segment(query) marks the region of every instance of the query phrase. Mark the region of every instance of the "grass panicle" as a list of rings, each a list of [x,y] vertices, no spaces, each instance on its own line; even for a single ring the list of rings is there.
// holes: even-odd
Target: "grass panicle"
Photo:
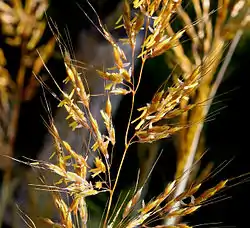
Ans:
[[[66,120],[73,131],[82,128],[87,130],[91,137],[87,151],[78,154],[69,143],[61,137],[52,117],[47,125],[48,129],[54,140],[54,151],[51,151],[51,161],[29,161],[24,163],[41,172],[51,173],[53,180],[43,180],[41,184],[34,185],[37,189],[47,191],[51,193],[60,221],[54,221],[50,217],[42,220],[51,227],[65,227],[69,228],[86,227],[90,218],[87,198],[100,194],[108,194],[107,204],[99,227],[120,228],[150,227],[158,221],[154,227],[175,228],[188,228],[193,226],[185,223],[185,216],[193,213],[209,203],[215,201],[220,191],[226,189],[230,180],[222,180],[216,185],[205,190],[200,188],[212,174],[210,163],[200,176],[196,175],[201,157],[205,150],[203,126],[209,118],[209,108],[237,44],[249,21],[249,2],[245,0],[234,1],[220,0],[216,8],[211,10],[211,0],[190,0],[188,5],[192,7],[196,16],[191,16],[182,0],[144,0],[124,1],[121,18],[117,21],[117,28],[125,31],[126,37],[119,40],[113,36],[102,22],[92,5],[88,2],[98,21],[95,27],[112,48],[112,55],[105,58],[113,58],[113,66],[109,68],[92,66],[83,70],[77,66],[72,54],[65,46],[58,33],[42,47],[38,45],[47,25],[43,15],[49,4],[44,0],[36,1],[26,0],[23,6],[22,1],[0,2],[0,18],[2,25],[2,32],[5,36],[6,44],[20,47],[22,53],[20,67],[15,80],[12,79],[6,67],[6,60],[4,50],[0,49],[0,152],[8,150],[2,147],[9,144],[12,152],[4,155],[13,156],[13,144],[16,133],[18,115],[21,103],[31,98],[35,87],[40,84],[35,79],[52,54],[56,41],[61,51],[67,76],[64,82],[70,85],[71,91],[64,91],[58,86],[61,95],[58,107],[64,108],[68,115]],[[176,143],[177,157],[175,179],[167,185],[159,195],[146,202],[144,200],[146,188],[145,184],[135,186],[134,190],[118,208],[113,209],[113,205],[117,204],[114,197],[117,192],[117,186],[128,150],[132,144],[151,144],[172,136]],[[146,62],[160,55],[165,55],[167,65],[174,70],[166,82],[156,92],[150,102],[141,106],[136,113],[135,102]],[[112,166],[112,151],[117,146],[116,129],[113,122],[114,115],[113,110],[112,97],[130,95],[131,105],[128,109],[128,120],[124,140],[124,149],[114,180],[111,176]],[[101,120],[97,119],[91,110],[93,95],[86,84],[85,72],[95,67],[96,76],[103,80],[105,94],[99,94],[105,102],[100,108]],[[132,55],[127,57],[118,40],[130,46]],[[28,86],[23,86],[27,68],[31,68],[33,73],[29,78]],[[136,53],[138,38],[142,33],[144,37],[140,45],[140,52]],[[138,76],[135,70],[137,59],[141,60]],[[13,96],[17,102],[10,108]],[[173,26],[177,20],[181,26]],[[3,140],[6,132],[8,141]],[[103,124],[107,130],[100,130]],[[187,198],[192,199],[186,203]],[[148,173],[152,167],[148,167]]]

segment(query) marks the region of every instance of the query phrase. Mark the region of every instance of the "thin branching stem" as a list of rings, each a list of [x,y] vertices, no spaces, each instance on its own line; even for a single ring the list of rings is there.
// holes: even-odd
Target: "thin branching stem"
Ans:
[[[131,107],[130,111],[129,118],[125,134],[125,147],[121,161],[119,165],[113,188],[110,191],[110,196],[109,200],[106,214],[104,222],[103,227],[106,227],[107,225],[108,218],[110,211],[112,203],[113,197],[120,175],[123,164],[129,147],[130,146],[133,139],[134,139],[134,134],[128,141],[128,135],[130,128],[132,120],[133,110],[134,112],[135,97],[137,90],[141,81],[140,79],[137,84],[136,89],[132,91],[132,96]],[[143,60],[140,69],[139,78],[143,77],[142,76],[145,60]],[[135,51],[136,50],[132,50],[132,58],[133,58]],[[134,73],[134,69],[132,69],[133,74]],[[135,66],[133,65],[132,65],[133,67]]]
[[[144,57],[141,58],[142,60],[140,71],[141,71],[139,74],[138,82],[136,87],[135,91],[136,93],[138,89],[140,84],[142,75],[142,71],[143,71],[146,60],[146,58]],[[149,21],[149,18],[147,18],[145,30],[145,32],[142,44],[146,43],[145,42],[148,34]],[[145,47],[144,48],[144,44],[143,46],[141,52],[143,52]]]

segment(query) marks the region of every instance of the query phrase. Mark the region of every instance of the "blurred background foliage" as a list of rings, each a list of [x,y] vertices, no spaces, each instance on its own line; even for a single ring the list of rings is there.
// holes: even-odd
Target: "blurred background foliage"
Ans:
[[[250,32],[246,31],[234,55],[223,82],[220,87],[211,112],[223,108],[215,117],[213,121],[207,122],[205,126],[205,147],[208,151],[202,160],[202,164],[213,161],[216,167],[225,160],[233,159],[231,163],[210,181],[215,183],[219,180],[239,175],[250,171],[249,158],[249,133],[250,125],[248,107],[249,103],[250,77]],[[47,114],[41,102],[44,96],[42,89],[38,86],[32,98],[21,102],[16,138],[13,151],[13,156],[19,158],[23,156],[35,159],[44,142],[44,137],[48,133],[41,116],[46,120]],[[229,189],[224,193],[232,198],[203,208],[187,219],[192,224],[198,224],[216,222],[223,222],[220,226],[248,227],[248,208],[250,201],[250,183],[245,184]],[[95,23],[96,17],[84,0],[72,1],[62,1],[50,0],[46,16],[48,21],[50,17],[57,25],[66,42],[69,36],[74,49],[77,49],[80,30],[84,30],[91,36],[100,36],[80,9],[77,4],[82,6]],[[176,156],[172,138],[161,141],[157,146],[157,150],[163,150],[161,157],[152,173],[150,180],[147,199],[149,199],[161,191],[167,182],[174,178]],[[140,107],[149,101],[162,82],[165,81],[171,71],[166,64],[168,56],[160,56],[148,62],[145,67],[142,83],[135,106]],[[125,190],[130,188],[135,183],[138,169],[137,169],[147,152],[140,152],[145,149],[140,146],[131,148],[124,167],[119,188]],[[8,70],[13,80],[15,80],[19,68],[21,55],[21,48],[11,46],[5,42],[5,35],[1,33],[0,38],[0,47],[4,52]],[[56,80],[62,85],[62,80],[66,77],[63,61],[60,56],[58,47],[47,62],[47,66]],[[118,1],[113,0],[91,1],[102,21],[111,15],[118,6]],[[125,132],[126,115],[130,100],[125,97],[121,102],[119,109],[116,115],[114,124],[117,132]],[[100,205],[104,206],[105,200],[101,195],[89,203],[90,210],[100,213]],[[39,46],[47,43],[53,36],[48,25],[42,37],[39,42]],[[49,101],[55,114],[57,102],[49,93],[45,92],[46,97]],[[46,83],[53,91],[57,90],[52,78],[46,77]],[[119,161],[119,146],[118,146],[114,162]],[[124,138],[122,133],[117,136],[117,144]],[[40,75],[46,75],[46,69],[41,69]],[[2,171],[1,175],[2,181],[4,176]]]

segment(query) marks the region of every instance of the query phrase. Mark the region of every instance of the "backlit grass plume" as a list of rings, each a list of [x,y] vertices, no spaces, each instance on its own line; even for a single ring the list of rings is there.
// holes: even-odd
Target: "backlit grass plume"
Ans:
[[[37,161],[26,163],[35,168],[54,173],[57,177],[53,182],[44,180],[42,185],[36,186],[40,189],[51,192],[54,203],[60,215],[60,221],[53,221],[52,217],[43,220],[52,227],[87,227],[90,218],[86,198],[102,193],[108,195],[107,205],[103,213],[103,218],[100,222],[100,228],[125,227],[129,228],[142,227],[152,227],[153,222],[165,223],[154,227],[175,228],[185,228],[193,227],[185,222],[184,216],[191,214],[212,200],[220,191],[226,187],[229,180],[222,180],[216,185],[206,190],[200,190],[201,186],[209,176],[210,172],[206,173],[204,178],[199,179],[190,174],[195,162],[199,160],[203,151],[198,147],[204,122],[208,116],[209,108],[239,39],[249,20],[249,1],[240,1],[219,0],[215,9],[211,9],[209,0],[201,1],[193,0],[188,3],[194,8],[195,16],[193,20],[189,15],[182,0],[135,0],[131,2],[125,0],[123,7],[123,13],[117,23],[117,28],[124,29],[127,37],[120,40],[131,47],[132,56],[127,56],[118,42],[106,28],[96,13],[98,23],[96,28],[111,46],[114,54],[107,57],[113,59],[114,65],[108,69],[96,67],[95,71],[104,81],[105,93],[100,95],[105,102],[100,110],[102,121],[97,120],[91,111],[91,102],[92,96],[85,82],[85,73],[76,66],[73,57],[57,34],[54,34],[63,55],[67,76],[65,83],[71,83],[71,91],[66,92],[59,88],[62,96],[58,107],[65,108],[68,115],[67,120],[73,131],[79,128],[87,128],[93,142],[82,154],[78,153],[65,141],[61,137],[51,117],[48,128],[54,140],[54,152],[51,150],[55,163]],[[117,186],[126,155],[131,145],[137,143],[151,143],[171,137],[175,137],[178,154],[176,175],[174,180],[163,189],[162,193],[147,202],[144,201],[144,185],[135,187],[122,203],[117,203],[114,196],[117,190]],[[135,101],[143,73],[145,62],[165,53],[169,66],[175,68],[166,83],[159,89],[148,103],[135,110]],[[116,144],[116,129],[113,123],[112,102],[112,96],[131,96],[131,105],[128,109],[128,121],[123,142],[124,148],[115,179],[111,179],[112,161],[111,153]],[[137,59],[141,60],[139,74],[135,76],[135,67]],[[179,20],[184,24],[175,32],[173,23]],[[138,43],[137,35],[143,33],[143,40]],[[190,44],[189,51],[184,48],[184,43]],[[192,202],[184,203],[185,198],[190,198]],[[135,50],[138,44],[140,47],[139,55]],[[105,133],[100,129],[103,124],[106,129]],[[9,80],[7,72],[4,77],[5,81]],[[4,60],[0,63],[4,68]],[[138,116],[133,119],[134,113]],[[151,77],[157,77],[157,73]],[[214,17],[215,23],[211,22]]]

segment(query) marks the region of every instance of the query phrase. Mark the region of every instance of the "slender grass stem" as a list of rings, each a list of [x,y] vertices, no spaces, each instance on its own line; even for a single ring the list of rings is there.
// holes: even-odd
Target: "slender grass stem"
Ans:
[[[133,110],[134,112],[135,96],[137,91],[140,84],[145,62],[145,58],[142,62],[140,69],[139,78],[139,80],[135,89],[135,90],[132,91],[132,96],[131,107],[130,111],[129,118],[125,134],[125,147],[121,161],[119,165],[113,188],[110,191],[110,196],[108,204],[107,211],[103,225],[103,227],[106,227],[112,203],[114,193],[117,186],[117,185],[124,162],[128,149],[131,144],[132,141],[135,136],[133,135],[128,141],[128,135],[130,128],[132,120]],[[132,57],[133,61],[132,62],[134,63],[134,57],[135,51],[133,48],[132,53]],[[132,66],[132,74],[134,74],[134,64]]]

